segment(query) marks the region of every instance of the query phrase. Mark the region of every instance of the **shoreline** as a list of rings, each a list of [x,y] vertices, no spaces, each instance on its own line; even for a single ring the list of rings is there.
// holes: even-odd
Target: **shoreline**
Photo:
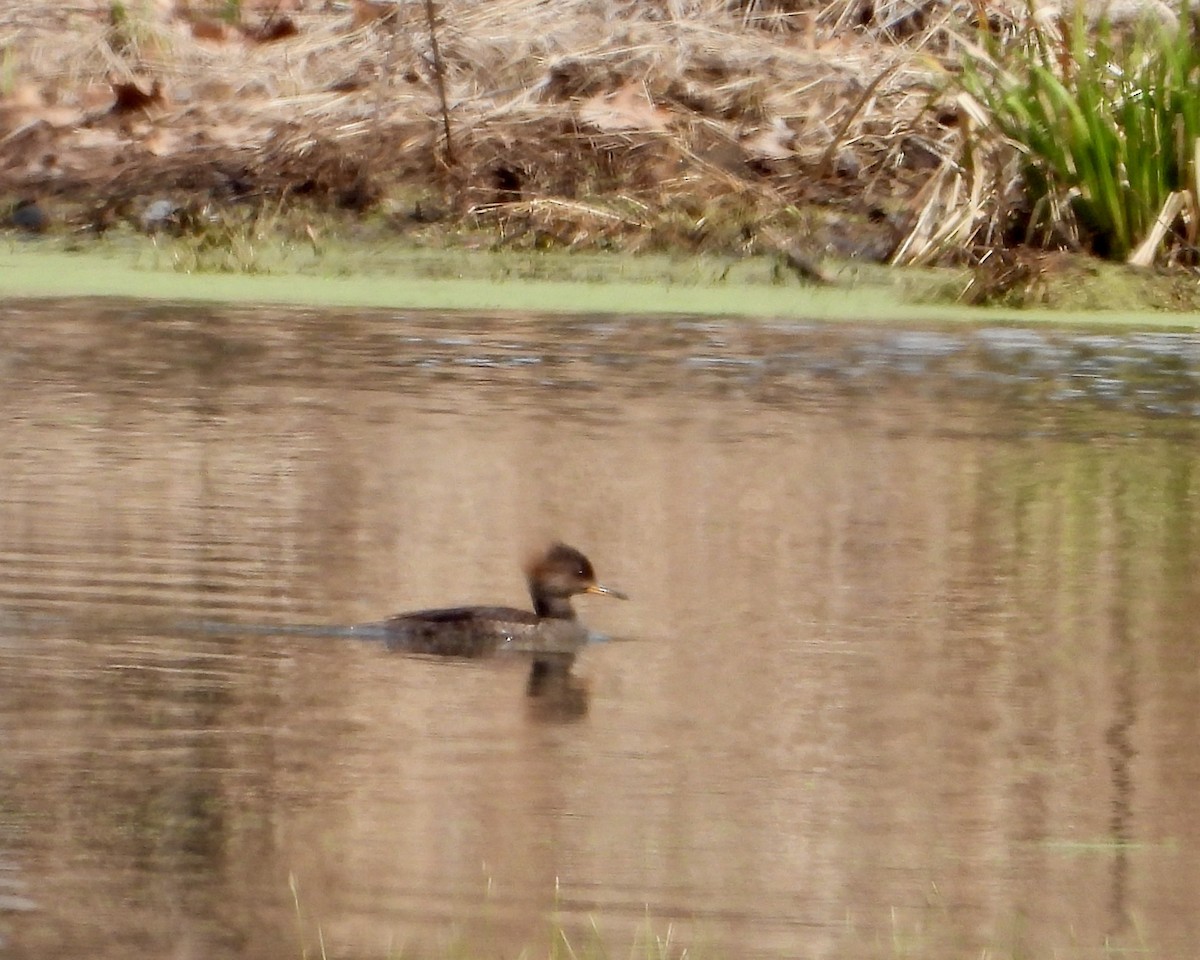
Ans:
[[[367,269],[349,262],[365,251],[348,249],[324,262],[280,264],[251,273],[178,271],[170,266],[171,252],[151,245],[122,247],[99,244],[88,250],[67,250],[46,240],[0,244],[0,294],[6,301],[79,298],[107,298],[293,307],[583,314],[698,315],[827,322],[959,324],[977,322],[1200,329],[1200,313],[1137,309],[1074,309],[981,307],[932,301],[933,291],[948,280],[902,269],[881,269],[828,286],[806,285],[789,276],[780,276],[773,258],[763,256],[728,261],[666,256],[639,257],[623,254],[526,253],[521,255],[469,249],[393,249]]]

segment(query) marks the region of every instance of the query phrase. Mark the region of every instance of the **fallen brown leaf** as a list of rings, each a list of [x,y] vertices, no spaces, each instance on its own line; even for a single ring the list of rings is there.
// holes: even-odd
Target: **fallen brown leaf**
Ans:
[[[389,23],[395,20],[397,13],[397,7],[394,3],[378,2],[371,0],[353,0],[352,9],[352,29],[358,29],[367,24],[378,21],[385,23]]]
[[[110,111],[115,114],[124,114],[139,111],[143,111],[150,107],[163,105],[165,101],[159,80],[155,78],[149,93],[144,92],[135,82],[113,82],[112,88],[115,99]]]
[[[654,105],[640,84],[630,83],[611,93],[596,95],[584,101],[579,108],[580,119],[602,131],[609,132],[626,130],[667,131],[670,114]]]
[[[244,28],[244,33],[247,39],[260,44],[267,44],[299,35],[300,31],[293,19],[287,16],[281,17],[270,17],[257,27]]]
[[[219,43],[228,42],[230,35],[230,31],[227,25],[221,21],[209,18],[199,18],[190,21],[190,29],[192,36],[196,39]]]
[[[178,138],[175,134],[163,129],[151,131],[143,140],[143,145],[147,152],[155,156],[165,156],[175,152]]]

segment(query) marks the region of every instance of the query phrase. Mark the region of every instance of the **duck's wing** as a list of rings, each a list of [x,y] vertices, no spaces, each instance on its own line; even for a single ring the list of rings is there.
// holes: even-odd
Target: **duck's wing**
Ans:
[[[462,606],[464,607],[428,609],[395,615],[384,622],[391,624],[402,624],[420,622],[446,624],[458,624],[466,622],[488,623],[503,622],[532,625],[537,623],[539,619],[533,611],[501,606]]]
[[[539,619],[533,612],[509,607],[486,607],[475,606],[424,610],[391,617],[382,624],[386,644],[389,649],[413,653],[459,657],[478,657],[490,655],[502,648],[525,649],[535,636]]]

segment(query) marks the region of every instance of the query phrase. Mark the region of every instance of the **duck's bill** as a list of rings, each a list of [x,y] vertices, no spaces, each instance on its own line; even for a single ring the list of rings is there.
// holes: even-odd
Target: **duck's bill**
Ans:
[[[599,584],[591,584],[585,589],[585,593],[589,594],[610,596],[618,599],[625,600],[629,599],[628,595],[616,589]]]

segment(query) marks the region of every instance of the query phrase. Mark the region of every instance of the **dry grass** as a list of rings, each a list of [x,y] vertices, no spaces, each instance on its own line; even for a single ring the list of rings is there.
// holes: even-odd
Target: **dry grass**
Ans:
[[[495,0],[438,2],[438,32],[454,150],[449,163],[424,11],[419,2],[371,8],[360,0],[276,12],[296,25],[296,36],[273,43],[252,43],[229,29],[216,41],[166,0],[125,0],[122,23],[113,25],[108,1],[71,3],[11,4],[0,13],[0,195],[34,191],[82,200],[84,220],[123,215],[158,196],[204,195],[214,202],[288,196],[359,210],[417,195],[434,198],[458,220],[563,245],[691,243],[754,247],[767,225],[792,234],[812,206],[836,211],[836,222],[898,238],[959,150],[954,127],[929,108],[945,76],[937,60],[970,10],[964,5],[893,0],[868,6],[859,0],[810,5],[782,0]],[[109,113],[111,82],[137,82],[148,92],[152,79],[161,81],[166,101],[120,117]],[[274,6],[243,3],[246,26],[261,26]],[[924,238],[922,249],[945,249],[947,238]],[[818,230],[811,244],[833,242]]]

